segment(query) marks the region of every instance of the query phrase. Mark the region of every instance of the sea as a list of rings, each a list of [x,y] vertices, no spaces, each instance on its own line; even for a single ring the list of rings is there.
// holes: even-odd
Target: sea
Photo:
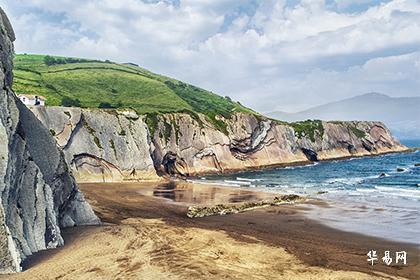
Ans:
[[[328,207],[313,204],[309,204],[310,210],[305,212],[308,216],[328,225],[339,229],[396,241],[408,242],[420,247],[420,166],[414,166],[420,163],[420,150],[408,153],[395,153],[377,156],[318,162],[314,164],[245,172],[233,174],[208,176],[194,179],[195,183],[201,183],[258,189],[279,193],[293,193],[307,196],[309,200],[323,200],[328,202]],[[420,147],[420,140],[400,141],[408,147]]]

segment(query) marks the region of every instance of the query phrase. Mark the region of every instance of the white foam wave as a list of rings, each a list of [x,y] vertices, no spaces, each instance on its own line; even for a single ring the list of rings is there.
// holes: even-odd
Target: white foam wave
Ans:
[[[231,184],[246,185],[251,185],[251,182],[247,181],[243,181],[229,180],[224,180],[225,183]]]
[[[323,181],[327,184],[333,184],[338,183],[348,185],[358,184],[368,179],[370,179],[377,178],[376,174],[375,176],[357,177],[348,178],[350,177],[334,178],[333,178]]]
[[[420,199],[420,190],[415,190],[399,188],[389,187],[375,186],[374,189],[368,189],[358,188],[354,191],[349,191],[348,194],[349,195],[364,196],[362,195],[375,196],[382,196],[397,197],[414,199],[416,200]]]
[[[409,189],[399,188],[389,187],[375,186],[375,189],[382,191],[392,192],[396,192],[409,193],[420,194],[420,190],[414,189]]]
[[[362,193],[370,193],[375,192],[378,190],[372,189],[361,189],[357,188],[356,191]]]
[[[255,182],[263,180],[261,179],[249,178],[237,177],[236,176],[236,180],[239,181],[244,181]]]
[[[290,170],[301,168],[311,167],[315,166],[319,164],[319,162],[311,162],[313,163],[302,165],[298,165],[292,166],[294,165],[283,167],[280,168],[284,169],[292,169]]]

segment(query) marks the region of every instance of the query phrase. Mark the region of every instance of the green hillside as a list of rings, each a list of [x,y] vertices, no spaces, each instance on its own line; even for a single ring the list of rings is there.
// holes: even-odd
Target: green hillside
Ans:
[[[14,57],[14,83],[13,88],[16,93],[39,95],[46,97],[46,106],[70,106],[90,108],[132,108],[140,114],[147,114],[151,115],[170,112],[188,112],[192,114],[199,113],[205,114],[216,126],[220,126],[215,116],[219,115],[229,118],[232,112],[238,111],[254,113],[254,112],[229,99],[199,88],[170,78],[155,74],[140,67],[130,64],[121,64],[105,61],[38,55],[19,54]]]

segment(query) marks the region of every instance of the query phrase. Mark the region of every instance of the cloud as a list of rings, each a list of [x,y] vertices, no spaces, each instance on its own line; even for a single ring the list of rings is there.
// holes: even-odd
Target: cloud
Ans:
[[[418,95],[418,78],[420,43],[420,3],[415,0],[373,1],[368,0],[327,2],[323,1],[227,0],[220,1],[202,0],[153,1],[127,0],[114,1],[110,0],[19,0],[7,3],[0,0],[1,4],[9,14],[17,34],[16,49],[19,52],[56,54],[135,62],[154,71],[184,80],[238,100],[247,105],[261,111],[282,110],[291,111],[367,92],[378,91],[395,96]]]

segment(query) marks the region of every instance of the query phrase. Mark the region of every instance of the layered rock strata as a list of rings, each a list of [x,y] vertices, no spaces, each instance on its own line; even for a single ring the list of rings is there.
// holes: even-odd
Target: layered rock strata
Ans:
[[[63,245],[64,243],[61,233],[61,228],[78,225],[93,224],[100,222],[78,189],[65,160],[64,155],[49,132],[27,107],[20,102],[12,91],[11,87],[13,78],[12,69],[13,42],[15,38],[12,27],[4,12],[0,9],[0,109],[0,274],[21,271],[21,262],[28,256],[38,251]]]
[[[162,175],[170,175],[183,177],[211,173],[220,173],[274,166],[340,158],[373,155],[407,150],[391,134],[382,122],[333,122],[309,121],[289,124],[249,114],[239,113],[233,114],[230,119],[219,119],[227,127],[224,132],[215,128],[204,115],[193,116],[185,113],[177,113],[154,116],[154,122],[146,120],[151,116],[138,116],[135,112],[127,110],[109,110],[51,107],[31,107],[33,111],[55,137],[59,146],[63,149],[67,160],[79,180],[92,182],[101,181],[117,181],[155,179]]]

